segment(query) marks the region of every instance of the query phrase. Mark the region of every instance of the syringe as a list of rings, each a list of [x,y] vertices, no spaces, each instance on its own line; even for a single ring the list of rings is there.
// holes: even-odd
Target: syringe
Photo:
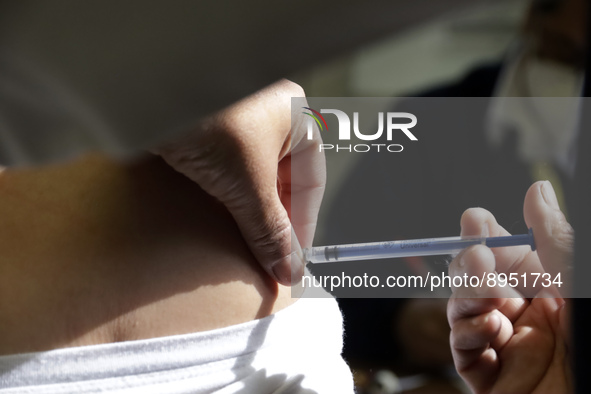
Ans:
[[[521,245],[529,245],[534,252],[536,248],[531,227],[527,234],[495,237],[482,237],[478,236],[433,238],[353,244],[313,247],[303,249],[305,261],[313,263],[322,263],[378,259],[417,256],[443,255],[456,253],[469,246],[481,244],[492,248]]]

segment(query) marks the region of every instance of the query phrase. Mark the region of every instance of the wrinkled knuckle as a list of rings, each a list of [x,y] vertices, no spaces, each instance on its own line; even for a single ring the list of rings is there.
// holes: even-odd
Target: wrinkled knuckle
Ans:
[[[222,148],[218,143],[212,141],[199,146],[187,145],[184,146],[180,145],[175,149],[171,149],[161,154],[162,158],[174,169],[200,185],[208,193],[222,200],[229,199],[242,185],[240,174],[242,167],[237,168],[232,157],[236,156],[231,150]]]
[[[450,347],[453,349],[458,349],[458,342],[459,342],[457,330],[457,326],[454,324],[453,328],[452,326],[451,328],[449,342],[450,340]]]
[[[574,237],[575,235],[574,230],[570,224],[567,221],[562,212],[557,212],[559,217],[552,220],[547,227],[547,234],[550,238],[550,240],[554,245],[556,247],[566,251],[572,251],[574,247]]]
[[[265,258],[271,261],[277,261],[285,257],[291,253],[291,227],[289,223],[287,224],[280,222],[269,225],[266,225],[258,231],[259,235],[253,239],[253,245]]]
[[[574,232],[571,227],[570,230],[571,231],[567,231],[563,232],[559,238],[559,240],[564,246],[570,250],[574,248],[575,237],[574,239]]]
[[[215,144],[211,143],[198,147],[185,147],[176,154],[174,155],[175,159],[175,164],[184,169],[191,171],[199,171],[208,170],[214,168],[222,168],[226,158],[225,152],[223,149],[219,149]]]
[[[454,293],[448,300],[446,311],[449,326],[452,328],[454,323],[457,319],[457,312],[458,306],[457,297]]]
[[[565,254],[572,254],[574,250],[574,233],[562,233],[555,238],[555,245],[557,249],[561,251]]]

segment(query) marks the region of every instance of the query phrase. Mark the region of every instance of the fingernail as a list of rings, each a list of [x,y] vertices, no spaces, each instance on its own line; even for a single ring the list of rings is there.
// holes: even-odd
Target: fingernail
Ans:
[[[297,284],[301,281],[304,274],[304,262],[301,255],[294,252],[291,255],[291,281],[290,285],[293,286]]]
[[[545,181],[541,183],[541,188],[540,188],[543,199],[547,205],[554,209],[560,209],[556,195],[552,185],[549,181]]]
[[[291,282],[291,266],[290,262],[286,259],[277,263],[272,267],[272,271],[274,275],[276,280],[280,283],[284,285],[289,285]]]
[[[300,281],[303,274],[303,263],[300,258],[296,252],[292,252],[292,253],[281,261],[276,264],[272,267],[272,271],[277,281],[283,285],[290,286]]]
[[[300,245],[299,240],[292,225],[291,232],[291,250],[292,252],[290,256],[291,264],[291,285],[299,283],[304,273],[304,267],[305,265],[303,251]]]
[[[292,226],[291,233],[291,253],[272,267],[272,271],[277,281],[282,284],[288,286],[298,283],[303,275],[304,269],[303,251],[302,250],[297,237]]]
[[[482,224],[481,231],[481,237],[489,237],[489,228],[487,223],[486,222]]]

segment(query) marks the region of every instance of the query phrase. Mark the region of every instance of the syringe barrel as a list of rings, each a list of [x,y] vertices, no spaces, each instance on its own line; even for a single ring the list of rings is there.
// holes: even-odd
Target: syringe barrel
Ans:
[[[343,245],[324,246],[309,248],[304,251],[304,256],[307,261],[314,263],[353,261],[376,259],[418,256],[440,255],[456,253],[465,248],[472,245],[484,243],[485,238],[472,238],[448,237],[446,238],[436,238],[402,241],[396,241]]]

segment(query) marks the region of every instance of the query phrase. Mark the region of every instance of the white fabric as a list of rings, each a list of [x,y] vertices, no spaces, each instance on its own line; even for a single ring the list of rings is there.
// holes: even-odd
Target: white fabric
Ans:
[[[527,56],[520,47],[510,55],[504,66],[491,103],[487,125],[487,137],[492,146],[499,146],[504,139],[506,133],[512,131],[518,134],[518,154],[524,162],[530,163],[543,161],[553,163],[568,174],[572,173],[574,169],[575,145],[581,101],[579,97],[582,88],[583,74],[573,68]]]
[[[145,340],[60,349],[44,352],[4,356],[0,357],[0,394],[92,393],[158,394],[205,393],[276,394],[353,393],[353,385],[351,372],[341,356],[342,344],[342,316],[334,298],[301,299],[291,306],[266,318],[211,331]]]

